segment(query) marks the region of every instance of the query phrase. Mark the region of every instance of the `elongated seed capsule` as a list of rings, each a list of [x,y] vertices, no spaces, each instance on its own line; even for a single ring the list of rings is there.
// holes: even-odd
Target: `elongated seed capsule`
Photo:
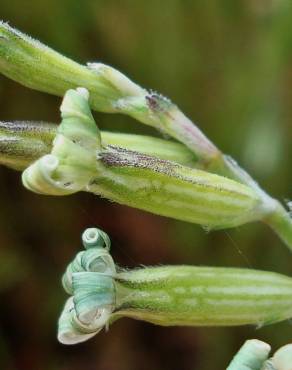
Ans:
[[[229,365],[226,370],[261,370],[264,363],[267,359],[271,349],[270,345],[266,343],[259,340],[254,339],[252,340],[247,340],[234,357]]]
[[[165,326],[228,326],[254,324],[258,327],[291,318],[292,314],[292,278],[275,273],[248,269],[184,266],[147,267],[127,271],[116,268],[107,248],[93,247],[78,254],[68,267],[63,278],[63,285],[66,291],[73,296],[73,306],[70,312],[65,307],[65,320],[63,315],[60,323],[62,335],[59,339],[64,343],[68,343],[64,337],[65,326],[71,343],[76,343],[87,339],[87,336],[82,337],[82,333],[90,334],[99,332],[103,327],[122,317],[127,317]],[[245,350],[237,357],[243,360],[249,351]]]
[[[157,214],[182,220],[201,224],[209,228],[219,228],[236,226],[248,222],[261,219],[269,210],[258,195],[253,189],[229,179],[203,171],[190,168],[176,163],[133,151],[109,145],[104,147],[97,128],[88,106],[88,96],[84,89],[68,90],[65,96],[61,107],[62,121],[57,133],[49,159],[56,164],[55,168],[49,172],[46,167],[48,157],[41,158],[25,170],[22,177],[24,185],[29,189],[36,192],[50,195],[65,195],[80,191],[89,191],[120,203],[148,211]]]

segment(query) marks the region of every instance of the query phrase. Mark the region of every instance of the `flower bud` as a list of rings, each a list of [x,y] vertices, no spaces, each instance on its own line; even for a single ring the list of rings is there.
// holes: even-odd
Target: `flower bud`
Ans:
[[[106,248],[99,246],[90,248],[78,254],[74,261],[69,265],[63,278],[63,285],[67,292],[73,296],[73,300],[69,301],[71,306],[69,313],[66,305],[59,324],[59,340],[65,343],[76,343],[88,339],[88,335],[93,335],[117,319],[127,317],[165,326],[179,325],[184,326],[229,326],[251,324],[260,326],[292,318],[292,279],[279,274],[248,269],[184,266],[149,267],[130,270],[117,269]],[[268,354],[267,350],[246,344],[235,362],[245,358],[249,359],[251,365],[256,363],[259,359],[263,362]],[[64,339],[64,326],[70,339]],[[101,232],[96,228],[96,233]],[[256,366],[249,369],[255,370]],[[91,228],[90,233],[95,231]]]
[[[203,166],[209,166],[213,161],[217,162],[221,157],[221,153],[189,119],[169,100],[159,94],[143,89],[123,74],[112,67],[99,63],[89,63],[85,67],[65,57],[48,47],[4,23],[0,21],[0,72],[12,79],[28,87],[41,91],[61,96],[69,89],[73,89],[79,86],[84,86],[90,93],[90,103],[93,109],[104,112],[113,113],[122,113],[127,114],[146,124],[158,129],[182,142],[192,150],[201,161]]]
[[[23,172],[23,184],[29,189],[36,192],[51,195],[61,195],[70,194],[81,190],[92,192],[117,202],[157,214],[203,225],[209,228],[233,227],[244,223],[260,219],[269,211],[263,203],[257,192],[247,186],[226,178],[138,152],[110,145],[105,146],[101,140],[100,134],[89,109],[86,93],[84,89],[68,90],[61,105],[62,121],[57,131],[57,135],[53,143],[50,160],[56,164],[55,168],[47,167],[47,157],[41,158]]]

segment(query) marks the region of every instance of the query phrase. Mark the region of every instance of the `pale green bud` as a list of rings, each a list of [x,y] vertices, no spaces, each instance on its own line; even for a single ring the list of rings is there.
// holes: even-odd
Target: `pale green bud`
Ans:
[[[67,292],[73,296],[73,302],[70,315],[65,307],[65,319],[63,314],[59,326],[59,340],[65,343],[76,343],[88,339],[81,333],[91,334],[96,333],[117,319],[123,317],[127,317],[165,326],[179,325],[184,326],[225,326],[253,324],[258,327],[291,318],[292,314],[292,279],[279,274],[248,269],[183,266],[148,267],[126,271],[115,267],[107,249],[99,246],[91,248],[78,254],[74,261],[70,264],[63,278],[63,285]],[[247,344],[237,357],[236,364],[241,359],[249,359],[251,367],[245,369],[256,370],[255,365],[266,359],[268,352],[260,351],[258,347]],[[64,334],[65,326],[70,340]],[[94,233],[94,229],[90,229],[90,233]]]
[[[109,145],[105,146],[101,140],[99,132],[89,109],[86,92],[81,89],[67,91],[61,109],[63,120],[57,131],[50,156],[46,156],[37,161],[23,172],[23,184],[29,189],[36,192],[51,195],[61,195],[70,194],[81,190],[95,193],[114,201],[157,214],[182,220],[201,224],[209,228],[231,227],[252,221],[261,219],[269,210],[255,191],[247,186],[218,175],[180,165],[176,163],[115,146]]]

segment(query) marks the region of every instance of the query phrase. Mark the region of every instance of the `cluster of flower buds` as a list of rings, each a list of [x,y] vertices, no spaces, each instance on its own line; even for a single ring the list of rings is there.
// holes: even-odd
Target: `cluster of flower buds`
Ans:
[[[256,182],[233,160],[221,152],[170,100],[155,92],[146,90],[112,67],[99,63],[79,64],[4,23],[0,21],[0,72],[28,87],[60,96],[66,94],[62,112],[63,120],[58,130],[51,154],[37,162],[34,167],[27,170],[23,178],[25,186],[42,194],[65,195],[81,190],[90,191],[117,202],[169,217],[201,224],[209,228],[221,228],[237,226],[247,222],[259,220],[269,224],[292,250],[292,220],[285,207],[262,190]],[[153,138],[148,139],[120,137],[117,141],[122,145],[108,145],[94,123],[88,104],[95,110],[110,113],[121,113],[126,114],[145,124],[152,126],[184,144],[184,149],[167,146]],[[17,169],[21,169],[48,152],[48,143],[43,144],[42,138],[46,139],[48,134],[42,135],[43,130],[38,130],[38,135],[27,138],[17,134],[0,139],[0,162]],[[84,101],[71,91],[79,86],[85,87],[78,90]],[[90,150],[87,146],[87,140],[91,135]],[[75,133],[76,124],[79,120],[81,124]],[[190,171],[194,167],[205,171]],[[95,166],[93,152],[95,147],[96,160]],[[222,177],[211,176],[214,172]],[[236,180],[231,183],[228,179]],[[70,108],[70,99],[73,104]]]
[[[0,71],[7,76],[31,88],[64,97],[61,109],[62,122],[59,126],[21,122],[14,124],[0,123],[0,163],[24,171],[22,176],[23,184],[35,193],[51,195],[66,195],[81,191],[92,192],[113,201],[164,216],[199,224],[209,229],[227,228],[258,220],[268,223],[292,250],[292,217],[281,204],[264,192],[254,180],[231,159],[223,154],[171,101],[157,93],[144,89],[113,68],[100,63],[78,64],[0,21]],[[109,253],[110,241],[105,233],[97,229],[87,229],[82,238],[85,251],[80,252],[69,266],[63,278],[63,286],[70,295],[59,321],[59,340],[63,343],[72,344],[84,341],[123,316],[146,321],[160,325],[233,325],[254,324],[258,326],[292,318],[292,279],[275,273],[244,269],[183,266],[150,267],[127,271],[116,267]],[[242,347],[227,370],[291,370],[291,347],[283,347],[269,360],[269,346],[258,341],[249,341]],[[175,143],[149,137],[99,132],[90,108],[107,113],[124,113],[167,134],[182,143]]]

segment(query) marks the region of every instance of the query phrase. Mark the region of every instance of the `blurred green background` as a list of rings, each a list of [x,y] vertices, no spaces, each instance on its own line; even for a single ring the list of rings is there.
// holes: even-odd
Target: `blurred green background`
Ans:
[[[292,341],[292,328],[289,322],[258,329],[254,327],[224,328],[163,328],[124,318],[88,342],[74,347],[63,346],[56,341],[56,323],[66,297],[61,287],[60,278],[67,264],[81,248],[80,236],[85,227],[97,225],[108,232],[113,242],[112,252],[116,261],[123,266],[187,263],[201,265],[250,267],[292,274],[292,256],[276,236],[262,224],[251,224],[232,230],[207,233],[198,226],[168,219],[114,204],[86,193],[60,198],[37,196],[21,187],[20,174],[2,167],[0,171],[0,303],[0,369],[7,370],[150,370],[224,369],[233,355],[244,340],[255,337],[269,342],[275,348]],[[227,0],[217,1],[187,0],[149,1],[87,0],[29,0],[1,1],[1,18],[16,27],[80,62],[99,61],[115,66],[144,87],[156,90],[170,97],[225,152],[233,155],[271,193],[281,200],[291,199],[292,119],[292,2],[288,0]],[[40,120],[58,122],[60,99],[30,90],[0,75],[0,120]],[[96,120],[102,129],[158,135],[155,131],[125,116],[96,114]]]

